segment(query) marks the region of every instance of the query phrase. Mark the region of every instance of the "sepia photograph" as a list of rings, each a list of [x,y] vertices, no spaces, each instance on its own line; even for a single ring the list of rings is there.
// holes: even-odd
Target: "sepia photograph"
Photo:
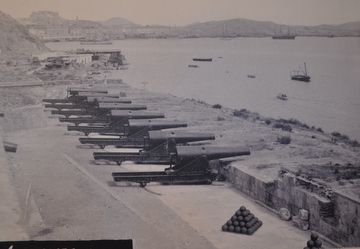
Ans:
[[[360,1],[353,0],[111,0],[0,0],[0,143],[0,249],[219,249],[360,248]]]

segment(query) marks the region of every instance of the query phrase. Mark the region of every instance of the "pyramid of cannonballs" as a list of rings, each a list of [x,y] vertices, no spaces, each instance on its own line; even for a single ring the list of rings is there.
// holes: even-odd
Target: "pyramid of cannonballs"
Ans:
[[[241,206],[235,213],[222,227],[222,231],[232,232],[244,234],[251,235],[262,225],[262,221],[261,221],[256,217],[248,210],[243,206]]]
[[[313,232],[312,232],[310,237],[311,239],[307,241],[307,246],[303,248],[306,249],[316,249],[320,248],[319,249],[323,248],[322,245],[322,241],[318,238],[318,234],[317,234]]]

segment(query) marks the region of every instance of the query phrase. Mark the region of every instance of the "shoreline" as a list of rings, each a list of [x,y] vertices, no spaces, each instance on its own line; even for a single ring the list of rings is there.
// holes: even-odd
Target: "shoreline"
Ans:
[[[336,166],[340,169],[353,165],[359,166],[359,148],[351,146],[343,142],[345,140],[330,134],[326,134],[314,129],[307,129],[304,125],[293,120],[279,126],[280,122],[275,119],[267,118],[245,110],[234,110],[229,108],[215,107],[202,101],[180,98],[169,94],[155,93],[133,88],[117,79],[112,79],[110,75],[91,75],[93,82],[98,83],[93,85],[100,85],[112,91],[124,89],[128,97],[138,104],[148,104],[149,110],[160,111],[165,113],[167,119],[173,119],[189,122],[186,130],[214,132],[217,138],[209,144],[223,145],[244,146],[251,148],[251,156],[228,160],[221,160],[223,169],[238,169],[247,171],[249,175],[258,175],[260,179],[266,176],[268,182],[273,182],[278,179],[279,171],[286,170],[297,177],[302,177],[310,181],[327,188],[342,188],[342,191],[350,191],[350,195],[359,195],[360,189],[351,189],[360,183],[360,179],[337,179],[337,175],[330,171],[319,179],[315,176],[319,173],[318,168],[323,167],[319,170],[330,169]],[[36,106],[41,102],[41,98],[65,97],[67,85],[58,83],[81,82],[88,86],[86,79],[63,81],[45,81],[44,87],[35,87],[39,90],[29,87],[17,89],[11,88],[4,89],[5,95],[0,96],[4,101],[20,96],[29,95],[31,101],[27,103],[13,103],[14,105],[4,109],[5,117],[18,118],[17,122],[26,119],[32,119],[37,117],[20,116],[23,105]],[[13,133],[18,129],[34,129],[42,122],[27,122],[35,127],[23,127],[17,128],[12,126],[10,118],[1,121],[5,132]],[[283,144],[277,139],[288,136],[292,139],[289,144]],[[334,178],[329,183],[327,178]],[[41,105],[36,108],[43,108]],[[348,185],[349,189],[345,190]]]

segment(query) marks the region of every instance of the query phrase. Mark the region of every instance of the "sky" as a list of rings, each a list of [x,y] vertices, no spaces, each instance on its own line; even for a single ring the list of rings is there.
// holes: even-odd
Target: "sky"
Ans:
[[[356,21],[360,21],[360,0],[0,0],[0,10],[14,18],[25,18],[30,16],[32,12],[43,10],[58,12],[60,16],[66,19],[73,20],[78,19],[83,20],[104,21],[114,17],[121,17],[140,25],[152,25],[156,24],[170,26],[181,26],[197,22],[202,22],[240,18],[262,21],[272,21],[279,24],[290,25],[301,25],[310,26],[324,24],[339,24]]]

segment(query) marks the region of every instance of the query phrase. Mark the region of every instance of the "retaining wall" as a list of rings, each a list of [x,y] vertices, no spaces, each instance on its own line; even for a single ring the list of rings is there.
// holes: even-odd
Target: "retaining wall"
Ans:
[[[239,190],[273,209],[278,210],[284,207],[288,209],[293,215],[297,215],[300,209],[308,210],[310,215],[309,221],[310,229],[318,232],[338,243],[344,246],[360,246],[360,202],[336,191],[330,192],[315,183],[299,178],[288,172],[281,172],[276,180],[248,171],[245,167],[241,169],[235,167],[231,164],[226,166],[220,161],[213,162],[211,167],[215,168],[224,176]]]

